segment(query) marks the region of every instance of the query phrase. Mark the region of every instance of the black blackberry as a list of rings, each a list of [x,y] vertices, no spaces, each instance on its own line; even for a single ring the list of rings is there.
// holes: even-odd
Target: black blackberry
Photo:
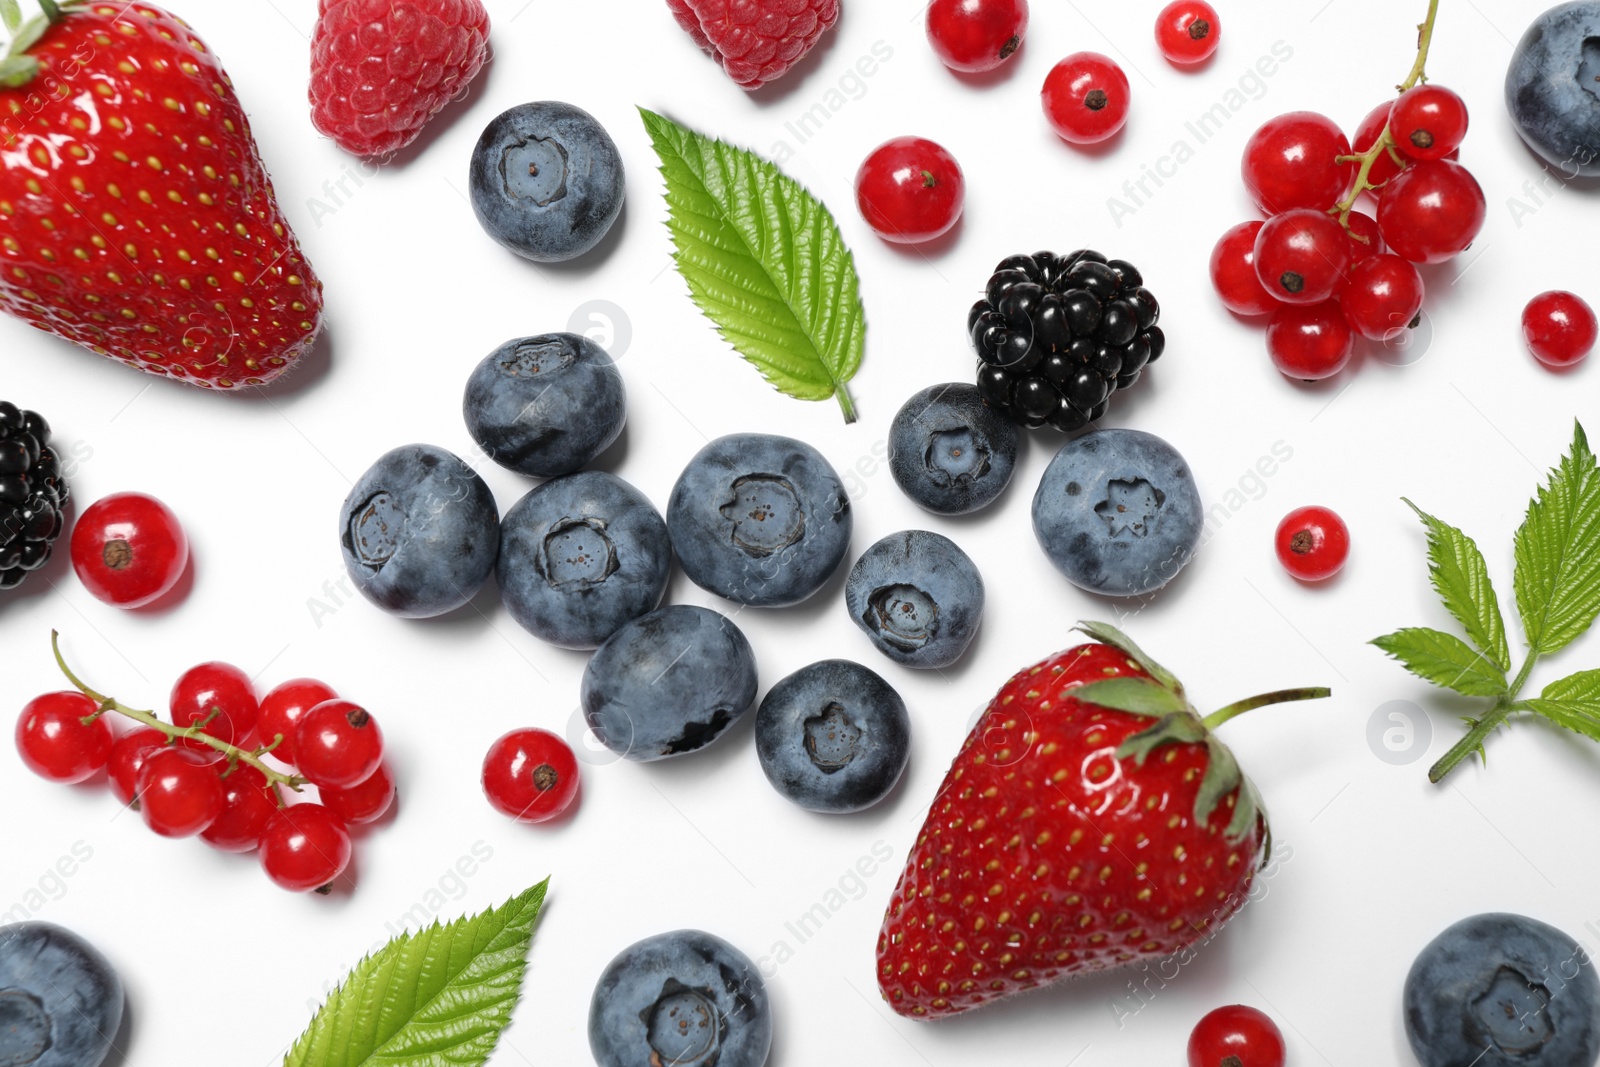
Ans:
[[[69,493],[57,453],[49,444],[50,427],[36,412],[22,410],[7,401],[0,401],[0,592],[17,587],[29,572],[42,568],[64,526],[63,513]]]
[[[987,284],[985,298],[972,307],[968,321],[969,334],[979,356],[977,383],[986,403],[1015,422],[1034,429],[1048,423],[1063,431],[1077,430],[1105,414],[1112,392],[1136,384],[1147,365],[1156,361],[1164,349],[1164,335],[1158,326],[1159,304],[1132,263],[1108,258],[1093,250],[1079,250],[1063,256],[1048,252],[1011,256],[1000,262]]]

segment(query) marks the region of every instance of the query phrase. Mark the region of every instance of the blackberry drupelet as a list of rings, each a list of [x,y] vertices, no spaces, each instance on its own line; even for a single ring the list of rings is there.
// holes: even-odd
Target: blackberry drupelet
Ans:
[[[1034,429],[1049,424],[1066,433],[1080,429],[1104,415],[1112,392],[1135,385],[1147,365],[1156,361],[1164,350],[1164,334],[1158,326],[1159,304],[1131,262],[1110,259],[1093,250],[1080,250],[1062,256],[1049,252],[1009,256],[998,265],[987,285],[985,298],[972,307],[968,320],[969,334],[979,356],[977,383],[986,404],[1017,423]]]
[[[50,427],[43,417],[32,411],[22,410],[10,402],[0,401],[0,593],[17,587],[29,573],[42,567],[49,560],[54,544],[62,532],[68,492],[58,453],[49,445]]]

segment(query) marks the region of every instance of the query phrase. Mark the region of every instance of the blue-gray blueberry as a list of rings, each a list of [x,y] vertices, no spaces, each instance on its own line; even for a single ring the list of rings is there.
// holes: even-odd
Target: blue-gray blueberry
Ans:
[[[974,512],[988,505],[1004,491],[1013,473],[1019,438],[1018,427],[985,404],[977,387],[973,384],[945,383],[918,391],[902,406],[891,424],[888,445],[890,472],[902,491],[917,505],[935,514],[954,515]]]
[[[0,1065],[7,1067],[98,1067],[109,1053],[121,1022],[125,998],[120,978],[102,954],[77,934],[48,922],[28,921],[0,927]]]
[[[597,471],[584,471],[549,480],[530,491],[504,515],[496,574],[502,600],[515,620],[535,636],[563,648],[588,649],[597,647],[625,623],[653,610],[661,600],[669,577],[672,551],[664,520],[641,491],[617,476]]]
[[[467,382],[462,410],[469,433],[490,458],[508,469],[534,477],[551,478],[577,471],[599,456],[620,434],[626,418],[625,389],[615,363],[603,348],[584,337],[569,333],[554,333],[509,340],[481,361]]]
[[[411,618],[431,617],[459,608],[471,599],[494,568],[499,549],[499,518],[496,503],[486,483],[462,460],[449,451],[426,444],[410,444],[386,452],[361,477],[345,499],[341,513],[340,542],[345,567],[354,584],[367,599],[390,613]]]
[[[1554,6],[1535,19],[1516,46],[1505,78],[1504,95],[1512,120],[1524,140],[1534,151],[1558,170],[1557,178],[1600,175],[1600,0],[1579,0]]]
[[[982,619],[985,599],[984,583],[976,565],[958,545],[940,534],[917,529],[888,535],[869,548],[857,561],[847,577],[845,591],[846,607],[852,621],[866,633],[880,652],[895,661],[913,668],[943,668],[959,659],[970,643]]]

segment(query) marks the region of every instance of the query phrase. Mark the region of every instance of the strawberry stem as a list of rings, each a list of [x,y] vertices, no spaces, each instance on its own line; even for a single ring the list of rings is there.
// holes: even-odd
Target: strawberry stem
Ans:
[[[1205,717],[1202,721],[1209,731],[1244,713],[1264,706],[1287,702],[1327,698],[1332,695],[1331,689],[1324,687],[1304,687],[1277,691],[1255,696],[1227,706]]]

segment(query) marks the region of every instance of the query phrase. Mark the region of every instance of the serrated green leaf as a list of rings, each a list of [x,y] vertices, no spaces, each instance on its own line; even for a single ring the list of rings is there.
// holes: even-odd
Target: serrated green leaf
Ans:
[[[1541,487],[1515,537],[1515,594],[1530,648],[1544,656],[1556,652],[1586,631],[1600,613],[1600,474],[1581,425],[1576,425],[1572,450],[1551,473],[1548,484]]]
[[[1076,700],[1088,702],[1110,709],[1148,717],[1157,717],[1189,710],[1187,703],[1182,696],[1160,684],[1148,679],[1133,677],[1121,677],[1094,682],[1069,690],[1069,695]]]
[[[1502,672],[1510,670],[1510,655],[1502,613],[1483,555],[1473,540],[1462,531],[1417,508],[1409,499],[1404,501],[1422,520],[1428,531],[1429,575],[1446,608],[1462,625],[1473,644]]]
[[[1497,696],[1505,692],[1507,683],[1504,673],[1481,654],[1453,635],[1429,628],[1405,628],[1371,642],[1399,661],[1411,672],[1437,685],[1471,696]]]
[[[400,936],[358,965],[331,996],[283,1060],[286,1067],[481,1067],[492,1053],[520,995],[529,942],[548,887],[548,880],[479,915]]]
[[[845,385],[859,368],[864,348],[865,322],[853,258],[830,211],[816,197],[761,156],[700,134],[641,107],[640,112],[661,163],[677,266],[695,301],[725,339],[777,389],[796,398],[814,401],[837,397],[848,423],[856,417]]]
[[[1541,696],[1523,702],[1530,710],[1566,728],[1600,741],[1600,670],[1587,670],[1550,682],[1543,690]]]
[[[1183,691],[1182,685],[1174,674],[1145,653],[1130,637],[1117,628],[1107,623],[1092,621],[1081,621],[1074,628],[1098,641],[1116,648],[1126,654],[1162,685],[1178,693]]]
[[[15,34],[22,22],[22,14],[18,0],[0,0],[0,20],[8,34]]]

